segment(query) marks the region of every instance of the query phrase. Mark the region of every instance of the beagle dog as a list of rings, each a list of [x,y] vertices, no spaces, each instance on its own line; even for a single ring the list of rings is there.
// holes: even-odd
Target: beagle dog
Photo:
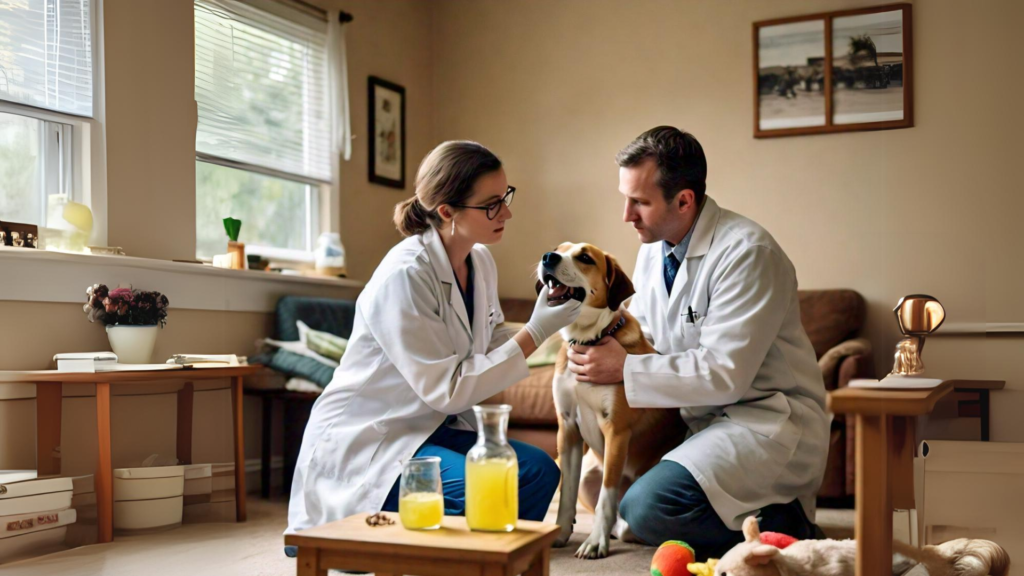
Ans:
[[[556,304],[575,299],[583,302],[582,312],[576,321],[561,331],[564,343],[557,357],[553,386],[554,399],[558,418],[558,451],[563,478],[557,520],[561,530],[554,547],[564,547],[570,538],[575,517],[577,498],[596,513],[593,531],[576,553],[577,558],[606,558],[613,529],[620,538],[628,537],[628,528],[618,515],[619,500],[630,484],[660,461],[661,457],[684,441],[686,428],[678,409],[634,409],[628,405],[623,385],[597,385],[577,382],[568,367],[567,351],[570,345],[592,345],[606,336],[614,337],[629,354],[653,354],[657,352],[645,338],[639,323],[621,304],[635,293],[632,283],[613,256],[590,244],[563,243],[555,251],[546,253],[538,266],[538,292],[544,283],[550,287],[549,303]],[[580,485],[585,443],[603,463],[603,474],[597,467],[600,483],[585,480],[582,494]]]

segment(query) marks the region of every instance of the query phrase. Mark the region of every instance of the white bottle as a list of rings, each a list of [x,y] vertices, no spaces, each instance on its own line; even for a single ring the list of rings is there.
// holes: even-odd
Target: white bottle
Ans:
[[[315,267],[317,271],[323,274],[334,276],[346,276],[345,261],[345,252],[340,240],[340,234],[332,232],[327,232],[320,235],[315,253]]]

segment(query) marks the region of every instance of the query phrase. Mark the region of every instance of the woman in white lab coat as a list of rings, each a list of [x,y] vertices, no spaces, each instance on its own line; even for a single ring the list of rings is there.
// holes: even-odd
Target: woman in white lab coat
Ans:
[[[541,342],[577,318],[581,303],[573,301],[561,306],[548,307],[545,287],[525,328],[517,333],[503,327],[503,315],[498,301],[496,265],[485,245],[501,241],[515,189],[509,186],[499,158],[478,143],[461,141],[442,143],[424,159],[418,171],[415,196],[395,207],[395,224],[406,238],[387,254],[357,300],[354,328],[346,351],[332,381],[315,404],[303,440],[293,482],[289,510],[289,533],[337,520],[359,512],[397,511],[398,482],[404,462],[413,456],[440,455],[446,515],[464,513],[464,456],[477,440],[472,407],[528,376],[526,359]],[[549,456],[533,446],[512,441],[519,460],[520,518],[542,520],[559,481],[559,470]]]

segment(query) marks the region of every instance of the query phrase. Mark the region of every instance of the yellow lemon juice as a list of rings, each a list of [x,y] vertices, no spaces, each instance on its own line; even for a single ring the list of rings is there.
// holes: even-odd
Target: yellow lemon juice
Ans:
[[[442,495],[436,492],[414,492],[403,496],[399,502],[399,515],[403,526],[408,529],[434,529],[439,527],[442,521],[444,510],[443,499]]]
[[[468,526],[474,530],[507,532],[514,529],[518,515],[518,464],[516,460],[500,459],[486,459],[479,462],[466,462],[466,517]]]

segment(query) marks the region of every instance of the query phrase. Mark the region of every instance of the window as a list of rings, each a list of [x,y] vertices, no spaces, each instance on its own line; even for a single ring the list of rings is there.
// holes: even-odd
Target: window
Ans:
[[[233,0],[195,0],[195,90],[199,116],[196,141],[197,163],[197,256],[205,258],[224,252],[226,239],[221,222],[228,215],[244,221],[239,239],[253,252],[301,258],[312,252],[314,239],[320,232],[319,199],[331,182],[330,122],[327,93],[327,23],[317,20],[305,25]]]
[[[90,0],[6,0],[0,7],[0,152],[0,219],[46,226],[47,222],[47,206],[60,198],[82,200],[82,192],[74,187],[74,142],[86,120],[82,119],[93,115],[92,17]]]

